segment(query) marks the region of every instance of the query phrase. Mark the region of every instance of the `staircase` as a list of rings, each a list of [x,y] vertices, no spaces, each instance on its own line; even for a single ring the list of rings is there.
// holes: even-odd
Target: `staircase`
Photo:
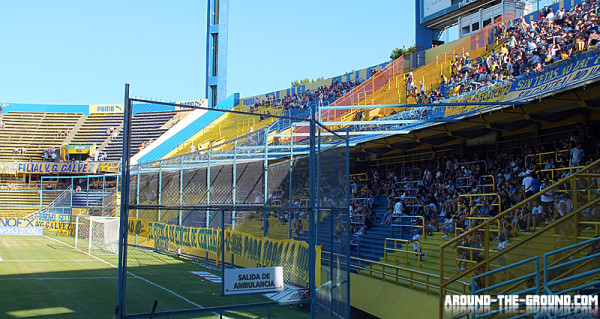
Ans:
[[[573,200],[573,211],[547,225],[543,225],[533,233],[517,233],[516,237],[510,238],[507,248],[500,251],[494,249],[497,245],[497,234],[491,228],[499,219],[508,217],[511,213],[520,208],[527,208],[530,202],[539,199],[541,193],[536,194],[496,216],[471,229],[458,237],[441,244],[438,249],[443,258],[439,260],[438,271],[444,275],[440,282],[443,289],[455,287],[458,281],[469,282],[475,270],[489,271],[529,258],[542,258],[545,253],[565,247],[600,235],[600,223],[597,218],[588,218],[591,212],[597,210],[600,203],[600,194],[597,181],[600,177],[600,159],[586,167],[549,187],[548,191],[554,189],[557,194],[562,194]],[[482,258],[471,258],[466,263],[464,270],[455,268],[457,257],[455,245],[478,233],[482,234],[483,242],[478,249]],[[516,278],[534,271],[531,265],[517,270],[512,269],[510,273],[499,273],[489,279],[486,285],[490,286],[503,281]],[[487,291],[486,294],[507,294],[521,291],[529,287],[531,283],[525,280],[520,280],[509,286],[498,289]],[[443,299],[446,294],[440,294],[440,314],[443,314]]]

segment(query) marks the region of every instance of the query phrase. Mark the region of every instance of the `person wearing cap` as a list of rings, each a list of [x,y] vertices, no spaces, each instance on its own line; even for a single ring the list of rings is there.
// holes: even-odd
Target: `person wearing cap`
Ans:
[[[426,254],[422,253],[420,245],[420,239],[419,230],[415,228],[414,230],[413,228],[413,237],[408,241],[413,243],[413,245],[414,251],[420,255],[420,263],[422,263],[426,256]]]

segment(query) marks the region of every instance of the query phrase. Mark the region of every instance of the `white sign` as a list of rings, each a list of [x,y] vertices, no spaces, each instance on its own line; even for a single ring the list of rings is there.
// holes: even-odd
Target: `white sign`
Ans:
[[[443,10],[451,6],[451,0],[423,0],[423,16],[426,17],[435,13]]]
[[[284,287],[283,274],[283,267],[278,267],[249,268],[231,269],[225,269],[224,292],[225,295],[249,294],[256,293],[266,293],[270,292],[283,291]]]

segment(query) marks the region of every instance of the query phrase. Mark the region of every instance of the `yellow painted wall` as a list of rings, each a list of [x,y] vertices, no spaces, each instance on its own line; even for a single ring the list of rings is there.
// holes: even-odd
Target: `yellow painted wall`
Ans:
[[[383,319],[388,318],[438,318],[438,301],[437,296],[432,296],[390,283],[356,274],[351,274],[351,305],[361,310]]]
[[[440,54],[446,52],[450,55],[452,53],[452,49],[461,41],[465,39],[464,38],[462,39],[458,39],[454,41],[429,49],[425,51],[425,65],[435,61],[436,57]]]

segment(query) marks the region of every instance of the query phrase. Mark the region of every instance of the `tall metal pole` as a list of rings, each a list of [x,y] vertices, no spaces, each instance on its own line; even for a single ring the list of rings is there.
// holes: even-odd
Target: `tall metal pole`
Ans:
[[[160,206],[162,205],[162,169],[163,163],[161,159],[159,162],[159,168],[158,195],[158,203],[159,207],[158,212],[158,222],[161,222],[161,210]]]
[[[183,169],[184,159],[182,155],[181,159],[180,174],[179,194],[179,200],[180,206],[183,206],[183,175],[184,171]],[[182,211],[180,208],[179,212],[178,225],[182,226]]]
[[[315,148],[316,114],[314,105],[311,106],[310,131],[309,172],[309,250],[309,267],[308,271],[309,275],[309,279],[311,319],[316,318],[315,299],[316,295],[315,284],[315,264],[316,260],[315,251],[315,209],[316,205],[315,182],[316,177]]]
[[[289,198],[288,207],[291,208],[293,203],[292,195],[293,193],[293,171],[294,155],[293,150],[294,142],[293,133],[294,129],[293,124],[290,119],[290,160],[289,193]],[[292,238],[292,223],[294,211],[290,209],[288,213],[289,238]]]
[[[233,178],[232,183],[233,187],[232,192],[232,204],[235,206],[237,203],[236,198],[237,194],[237,140],[238,139],[234,140],[234,146],[233,155],[234,157],[232,170],[233,168]],[[236,224],[235,225],[236,217],[236,210],[233,210],[232,215],[232,230],[235,230]],[[233,264],[232,262],[232,266],[233,268]]]
[[[206,198],[207,206],[210,206],[210,201],[211,173],[211,154],[212,150],[210,147],[208,150],[208,155],[207,176],[207,181]],[[210,210],[206,209],[206,227],[210,229]]]
[[[140,170],[141,166],[138,162],[137,169],[137,175],[136,180],[137,178],[136,185],[136,205],[139,205],[140,203],[140,179],[141,174]],[[139,219],[139,209],[136,208],[136,219]],[[136,232],[136,247],[138,244],[138,235]]]
[[[346,128],[346,150],[345,154],[346,164],[346,169],[344,179],[346,183],[346,194],[345,207],[346,211],[341,211],[340,214],[342,216],[347,216],[345,221],[346,233],[346,241],[350,242],[351,238],[350,225],[349,210],[348,210],[350,199],[350,193],[351,195],[349,179],[350,165],[349,160],[350,156],[349,149],[349,134],[350,128]],[[346,245],[346,263],[347,267],[346,276],[346,293],[347,299],[346,312],[349,317],[351,312],[350,293],[350,286],[351,282],[350,265],[351,258],[350,257],[351,251],[349,243]]]
[[[268,203],[268,134],[267,130],[264,130],[264,163],[263,167],[264,171],[264,180],[263,178],[264,186],[264,204],[267,205]]]
[[[122,175],[120,220],[119,237],[119,247],[117,301],[118,312],[117,316],[123,319],[125,312],[126,281],[127,267],[127,254],[128,214],[130,169],[130,133],[131,117],[132,113],[131,108],[131,102],[129,98],[129,84],[125,84],[124,111],[123,140],[121,175]]]

